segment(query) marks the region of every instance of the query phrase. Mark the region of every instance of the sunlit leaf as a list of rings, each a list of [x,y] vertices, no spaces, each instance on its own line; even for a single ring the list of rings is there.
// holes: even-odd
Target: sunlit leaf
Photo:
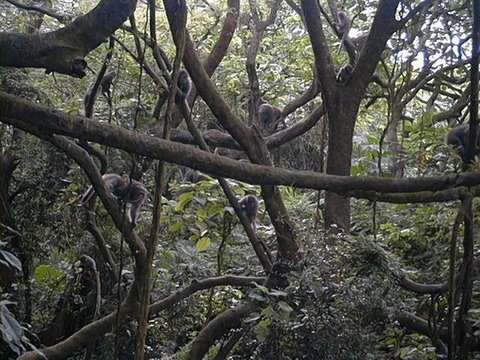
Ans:
[[[201,237],[196,243],[196,249],[201,252],[201,251],[205,251],[210,245],[210,239],[207,237]]]
[[[188,203],[193,199],[194,195],[194,193],[192,192],[187,192],[189,193],[184,193],[179,196],[178,199],[175,209],[177,211],[183,211]]]

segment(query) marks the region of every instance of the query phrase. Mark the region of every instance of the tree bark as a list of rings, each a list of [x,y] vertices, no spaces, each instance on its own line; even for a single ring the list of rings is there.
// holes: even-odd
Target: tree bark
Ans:
[[[359,98],[339,89],[334,96],[334,101],[327,106],[329,125],[328,152],[326,170],[328,174],[350,176],[352,151],[353,145],[352,141],[356,117],[358,111],[359,103]],[[325,221],[325,226],[327,230],[335,226],[349,233],[350,227],[350,198],[333,193],[327,191],[326,198]]]
[[[43,68],[50,72],[56,72],[78,77],[85,76],[86,63],[84,56],[97,47],[117,29],[135,9],[137,0],[102,0],[93,10],[61,29],[47,33],[26,34],[8,33],[0,33],[0,66],[13,67],[28,67]]]

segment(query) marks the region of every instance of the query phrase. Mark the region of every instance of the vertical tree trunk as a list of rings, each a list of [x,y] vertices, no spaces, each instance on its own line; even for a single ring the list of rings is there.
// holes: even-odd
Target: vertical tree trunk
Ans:
[[[350,174],[353,143],[353,135],[356,117],[360,101],[352,95],[348,96],[342,95],[347,92],[343,87],[339,87],[335,95],[332,104],[327,108],[329,123],[328,153],[326,170],[327,174],[348,176]],[[350,228],[350,198],[328,192],[326,193],[325,226],[328,231],[334,224],[349,234]]]
[[[389,122],[388,127],[386,134],[386,145],[387,149],[390,153],[391,158],[391,162],[389,168],[389,173],[394,177],[403,177],[405,163],[402,156],[403,150],[399,141],[398,136],[398,128],[401,123],[401,110],[395,108],[395,105],[392,110],[391,118]]]

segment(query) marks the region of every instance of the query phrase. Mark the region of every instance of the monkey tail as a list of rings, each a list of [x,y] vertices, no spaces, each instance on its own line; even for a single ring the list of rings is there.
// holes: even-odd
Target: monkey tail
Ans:
[[[95,192],[92,186],[89,186],[89,187],[86,191],[82,196],[80,200],[80,204],[83,205],[84,205],[87,203],[94,197],[95,193]]]

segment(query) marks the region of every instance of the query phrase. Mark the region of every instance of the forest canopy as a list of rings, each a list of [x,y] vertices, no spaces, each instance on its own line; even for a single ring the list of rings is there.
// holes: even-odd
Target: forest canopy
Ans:
[[[480,1],[388,0],[369,1],[303,0],[193,0],[79,0],[6,0],[0,3],[0,344],[1,359],[313,359],[468,359],[477,357],[480,349],[476,213],[480,193],[478,103],[480,36]]]

